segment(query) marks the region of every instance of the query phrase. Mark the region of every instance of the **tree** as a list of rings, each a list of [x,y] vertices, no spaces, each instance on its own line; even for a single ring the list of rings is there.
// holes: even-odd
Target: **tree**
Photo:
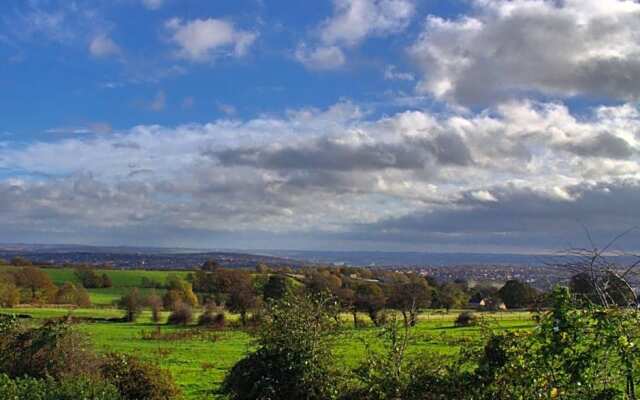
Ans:
[[[86,290],[82,287],[78,287],[70,282],[65,282],[58,290],[55,296],[55,302],[58,304],[70,304],[77,305],[83,307],[89,307],[91,304],[90,298]]]
[[[20,303],[20,292],[18,288],[12,282],[0,280],[0,306],[3,307],[12,308]]]
[[[605,297],[608,303],[612,305],[627,306],[633,303],[635,297],[630,287],[618,276],[612,273],[604,273],[601,278],[593,278],[588,272],[582,272],[572,276],[569,283],[569,287],[573,295],[577,297],[583,304],[588,303],[600,305],[604,305],[601,298]],[[598,292],[599,287],[601,291],[602,296]]]
[[[335,331],[335,322],[328,311],[333,301],[328,297],[288,296],[285,299],[271,303],[267,308],[265,320],[258,333],[258,349],[237,363],[226,376],[222,388],[223,393],[233,400],[267,399],[276,400],[302,399],[309,400],[326,400],[336,399],[340,391],[338,387],[339,373],[335,367],[337,361],[332,351],[333,335]]]
[[[334,293],[342,286],[342,280],[337,276],[333,274],[326,272],[314,272],[311,276],[306,282],[306,289],[311,293],[315,293],[315,294],[323,292]]]
[[[274,275],[270,275],[266,283],[263,288],[263,296],[265,300],[279,300],[283,298],[291,291],[290,286],[288,283],[288,278],[285,276],[276,274]]]
[[[463,307],[468,303],[469,297],[460,285],[453,283],[448,283],[439,288],[436,294],[434,302],[436,306],[445,308],[448,311],[453,308],[459,308]]]
[[[177,303],[184,303],[192,307],[198,305],[198,300],[192,289],[192,285],[174,274],[170,274],[167,279],[167,284],[168,290],[163,298],[163,302],[166,309],[174,309]]]
[[[516,280],[508,280],[505,284],[497,293],[508,308],[523,308],[532,304],[535,300],[537,296],[537,291],[527,284]]]
[[[118,303],[120,308],[124,309],[127,312],[125,317],[128,322],[134,322],[137,318],[142,308],[142,299],[138,289],[134,288],[126,295],[121,298]]]
[[[367,313],[374,324],[379,326],[379,312],[385,307],[386,299],[380,286],[375,283],[367,283],[357,286],[355,293],[355,305],[358,310]]]
[[[155,293],[148,296],[146,301],[149,306],[151,310],[151,318],[154,323],[160,322],[162,306],[163,306],[162,298]]]
[[[220,266],[218,262],[214,260],[210,259],[209,259],[202,264],[201,269],[202,271],[209,272],[215,272]]]
[[[25,267],[16,273],[16,281],[19,287],[27,288],[30,292],[31,297],[31,301],[46,302],[52,301],[57,289],[48,275],[38,268],[32,267]]]
[[[103,273],[102,276],[102,287],[105,288],[111,288],[113,285],[111,278],[105,273]]]
[[[252,279],[249,273],[242,271],[234,271],[235,273],[230,275],[231,279],[231,284],[228,290],[228,297],[226,305],[229,310],[240,314],[242,324],[246,326],[246,321],[247,313],[257,305],[257,296],[256,291],[253,285]]]
[[[391,295],[389,301],[390,306],[397,309],[402,313],[405,325],[409,325],[413,326],[416,324],[418,315],[421,309],[428,307],[431,301],[432,292],[426,281],[420,277],[415,276],[410,278],[408,283],[399,283],[392,286],[391,291]]]

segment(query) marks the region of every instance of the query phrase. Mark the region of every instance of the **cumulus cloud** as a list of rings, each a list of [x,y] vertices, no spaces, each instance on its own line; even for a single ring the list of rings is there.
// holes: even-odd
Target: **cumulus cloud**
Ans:
[[[560,97],[585,96],[627,101],[638,99],[640,76],[640,3],[624,0],[570,0],[564,1],[540,0],[472,0],[472,12],[454,19],[430,16],[426,20],[423,33],[410,49],[410,53],[424,72],[417,90],[445,100],[468,106],[486,106],[514,96],[530,93]]]
[[[607,234],[635,223],[640,216],[640,159],[638,155],[640,115],[633,105],[599,107],[577,116],[561,103],[504,102],[491,112],[460,114],[409,111],[376,118],[354,103],[342,102],[326,109],[303,108],[247,120],[226,118],[206,124],[192,124],[174,127],[139,126],[105,135],[65,136],[24,146],[10,143],[0,148],[0,170],[21,172],[0,182],[0,216],[18,231],[58,230],[75,234],[86,231],[115,232],[127,236],[142,231],[206,235],[240,235],[266,231],[289,237],[323,237],[355,243],[392,243],[409,248],[427,240],[442,246],[468,243],[498,245],[502,237],[505,246],[540,246],[579,231],[582,223]]]
[[[177,52],[178,56],[193,62],[210,62],[222,56],[242,57],[246,54],[258,36],[256,32],[237,29],[233,23],[226,20],[210,18],[185,21],[175,18],[166,22],[165,26],[171,34],[170,40],[178,47]]]
[[[98,35],[92,39],[89,45],[89,50],[92,56],[99,58],[104,58],[112,56],[116,56],[121,53],[121,49],[112,39],[105,35]]]
[[[383,36],[403,31],[408,25],[415,11],[413,2],[406,0],[334,0],[334,15],[323,22],[320,27],[320,37],[323,42],[329,44],[343,44],[349,46],[357,45],[366,38],[370,36]]]
[[[401,32],[407,28],[415,12],[414,2],[410,0],[333,0],[333,15],[322,22],[317,28],[315,33],[316,38],[313,44],[302,43],[295,52],[295,58],[308,68],[325,70],[338,68],[345,64],[346,60],[343,48],[356,46],[370,37],[382,37]]]

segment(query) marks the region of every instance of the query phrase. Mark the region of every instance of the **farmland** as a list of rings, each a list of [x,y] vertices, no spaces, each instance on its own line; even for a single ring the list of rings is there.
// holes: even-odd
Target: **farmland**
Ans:
[[[0,309],[1,313],[17,313],[32,316],[34,320],[71,316],[78,319],[76,329],[87,334],[99,352],[122,352],[136,355],[143,359],[153,361],[171,372],[189,400],[212,398],[229,369],[254,347],[250,330],[240,328],[237,314],[227,313],[226,318],[229,323],[227,328],[205,332],[194,325],[183,327],[165,324],[169,312],[163,311],[159,323],[152,322],[150,311],[144,310],[135,322],[107,321],[108,318],[121,318],[125,313],[113,305],[122,295],[141,285],[144,278],[162,283],[172,274],[177,274],[180,278],[187,279],[187,272],[127,270],[98,270],[111,278],[113,287],[88,290],[93,306],[89,308],[35,307],[24,305],[10,309]],[[508,312],[482,313],[485,326],[458,328],[453,325],[459,311],[429,310],[420,314],[418,322],[412,330],[409,352],[416,353],[425,351],[443,354],[453,354],[464,344],[481,338],[484,329],[490,328],[500,330],[529,329],[534,325],[529,312]],[[380,345],[380,328],[374,327],[364,313],[358,316],[366,325],[357,329],[353,328],[350,315],[342,314],[343,323],[334,342],[335,351],[344,368],[356,366],[364,357],[368,345],[374,348]],[[57,286],[70,282],[78,283],[73,268],[48,268],[43,269]],[[165,289],[140,288],[143,293],[157,292],[161,294]],[[195,308],[196,319],[202,308]]]

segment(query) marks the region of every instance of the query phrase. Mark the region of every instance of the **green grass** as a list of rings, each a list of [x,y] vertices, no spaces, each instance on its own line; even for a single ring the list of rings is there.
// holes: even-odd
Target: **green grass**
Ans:
[[[90,336],[98,350],[104,352],[116,351],[130,353],[158,363],[171,371],[189,399],[211,399],[228,370],[252,348],[252,337],[242,330],[232,329],[216,332],[216,340],[206,337],[197,337],[179,340],[143,340],[141,332],[158,329],[150,320],[149,312],[144,312],[136,323],[95,322],[78,324],[78,328]],[[419,324],[413,330],[410,352],[415,354],[424,351],[436,352],[447,355],[456,353],[462,345],[481,337],[482,331],[480,327],[456,328],[452,324],[458,312],[442,313],[431,312],[421,315]],[[346,322],[345,327],[337,337],[335,350],[342,366],[349,367],[356,366],[366,354],[366,342],[374,348],[379,346],[380,329],[372,327],[354,329]],[[501,330],[514,329],[530,329],[534,326],[530,314],[525,312],[509,312],[505,313],[484,314],[485,319],[493,328]],[[60,309],[19,308],[0,311],[30,314],[36,318],[62,317],[68,314],[70,310]],[[79,317],[118,317],[123,315],[123,311],[105,308],[101,309],[73,309],[72,314]],[[184,328],[163,325],[159,328],[165,333],[180,331]],[[349,320],[345,315],[345,322]]]

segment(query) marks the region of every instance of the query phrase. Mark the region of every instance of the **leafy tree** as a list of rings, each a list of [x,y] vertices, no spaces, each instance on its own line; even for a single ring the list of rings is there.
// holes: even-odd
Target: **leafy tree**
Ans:
[[[267,308],[265,320],[258,333],[257,350],[237,363],[227,375],[221,391],[234,400],[264,399],[281,400],[295,399],[318,400],[328,400],[337,398],[341,379],[335,368],[336,360],[332,351],[333,333],[335,329],[335,323],[327,309],[334,300],[324,297],[314,298],[307,296],[289,296],[282,300],[271,303]]]
[[[183,303],[180,303],[175,306],[174,311],[170,315],[167,323],[173,325],[182,325],[186,326],[193,321],[193,312],[191,307],[187,304]]]
[[[31,267],[25,267],[16,273],[16,281],[18,286],[28,289],[30,292],[30,300],[37,302],[47,302],[52,301],[57,290],[55,286],[48,275],[39,268]]]
[[[161,297],[154,293],[148,296],[146,301],[151,310],[151,318],[154,323],[160,322],[162,308],[163,302]]]
[[[308,292],[317,294],[322,292],[335,293],[338,289],[342,287],[342,280],[337,276],[333,274],[326,272],[314,272],[310,276],[305,283],[306,289]]]
[[[134,287],[131,291],[120,299],[118,303],[119,307],[125,310],[126,314],[125,319],[130,322],[134,322],[140,314],[143,305],[142,298],[138,289]]]
[[[279,274],[273,274],[275,275],[270,275],[266,283],[263,288],[263,296],[265,300],[279,300],[285,297],[291,290],[287,277]]]
[[[431,303],[432,291],[425,280],[417,276],[408,277],[408,282],[394,284],[391,288],[391,294],[389,300],[389,305],[394,308],[398,309],[403,315],[405,325],[410,325],[412,326],[416,324],[418,315],[421,309],[428,307]]]
[[[87,291],[82,287],[76,287],[72,282],[65,282],[58,290],[55,296],[55,302],[58,304],[70,304],[77,305],[83,307],[89,307],[91,303],[90,297]]]
[[[379,312],[385,307],[386,299],[380,286],[375,283],[366,283],[358,286],[355,291],[355,305],[358,310],[367,313],[374,324],[379,326]]]
[[[527,284],[516,280],[508,280],[505,284],[497,293],[508,308],[523,308],[533,304],[537,296],[537,291]]]
[[[210,259],[206,261],[202,264],[201,269],[202,271],[211,272],[215,272],[220,266],[218,262]]]
[[[445,308],[449,310],[453,308],[459,308],[463,307],[468,303],[469,297],[468,295],[460,285],[453,283],[448,283],[440,287],[437,291],[435,296],[434,303],[436,306]]]
[[[228,276],[231,278],[228,290],[228,297],[226,305],[229,310],[240,314],[242,324],[246,326],[247,318],[247,313],[252,309],[256,307],[258,299],[256,291],[250,274],[243,271],[233,271],[236,272]]]

